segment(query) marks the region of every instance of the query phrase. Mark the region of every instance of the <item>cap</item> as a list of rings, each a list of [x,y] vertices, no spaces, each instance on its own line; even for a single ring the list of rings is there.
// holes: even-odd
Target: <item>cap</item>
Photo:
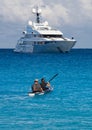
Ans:
[[[36,81],[38,82],[38,79],[33,80]]]

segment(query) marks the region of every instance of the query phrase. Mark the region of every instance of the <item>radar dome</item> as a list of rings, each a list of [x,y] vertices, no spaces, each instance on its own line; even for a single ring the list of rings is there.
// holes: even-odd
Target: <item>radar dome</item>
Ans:
[[[28,25],[32,25],[32,21],[28,21]]]
[[[45,25],[48,25],[48,23],[49,22],[45,21]]]

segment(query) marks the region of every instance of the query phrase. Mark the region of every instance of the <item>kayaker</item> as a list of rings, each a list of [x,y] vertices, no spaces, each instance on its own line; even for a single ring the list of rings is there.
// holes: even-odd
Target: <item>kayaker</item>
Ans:
[[[43,77],[41,80],[40,86],[41,84],[41,87],[43,90],[44,91],[48,89],[49,89],[50,85],[50,83],[45,81],[45,79]]]
[[[43,90],[41,86],[38,81],[38,79],[36,79],[35,78],[34,83],[32,86],[32,92],[43,92]]]

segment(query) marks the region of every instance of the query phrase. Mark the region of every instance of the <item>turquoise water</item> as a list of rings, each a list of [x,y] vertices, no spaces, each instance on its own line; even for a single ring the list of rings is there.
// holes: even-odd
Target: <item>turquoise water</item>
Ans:
[[[92,49],[75,49],[70,52],[65,54],[53,54],[55,53],[49,54],[22,54],[14,53],[13,50],[7,50],[1,49],[0,52],[0,130],[56,130],[92,130]],[[48,81],[56,72],[60,74],[54,79],[53,79],[51,83],[54,89],[53,92],[43,95],[32,97],[28,97],[28,91],[30,91],[33,80],[36,78],[41,79],[39,78],[45,77]]]

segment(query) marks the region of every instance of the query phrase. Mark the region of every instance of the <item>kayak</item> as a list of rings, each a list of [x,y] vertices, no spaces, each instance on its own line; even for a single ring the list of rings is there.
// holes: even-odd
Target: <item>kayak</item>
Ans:
[[[37,95],[43,95],[47,93],[52,91],[54,89],[51,87],[47,89],[43,92],[30,92],[27,94],[31,97],[33,97]]]
[[[27,94],[31,97],[33,97],[37,95],[44,95],[44,92],[30,92]]]

